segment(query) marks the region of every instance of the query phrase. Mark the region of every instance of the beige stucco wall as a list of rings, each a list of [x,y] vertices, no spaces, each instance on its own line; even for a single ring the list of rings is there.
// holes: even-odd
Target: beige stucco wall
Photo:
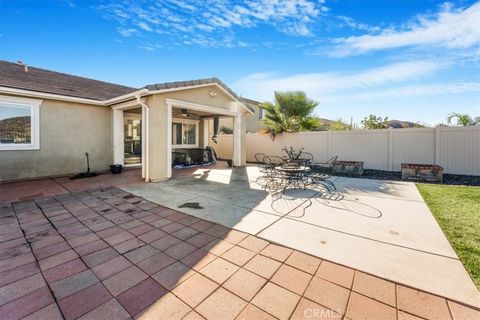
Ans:
[[[6,151],[0,150],[0,181],[26,179],[50,176],[64,175],[86,171],[86,164],[85,151],[90,154],[90,166],[93,171],[105,171],[112,162],[112,112],[109,107],[105,107],[50,100],[44,100],[40,107],[40,150],[24,150]]]
[[[172,99],[185,101],[214,107],[234,111],[233,101],[235,101],[216,86],[207,86],[193,89],[176,91],[148,96],[147,103],[150,108],[149,162],[149,176],[152,181],[159,181],[168,179],[168,170],[169,166],[167,152],[167,110],[166,99]],[[208,93],[213,89],[217,94],[215,98],[211,98]],[[201,143],[203,137],[202,132],[204,128],[200,127],[199,139]]]
[[[246,129],[247,133],[256,133],[260,131],[260,129],[264,128],[264,126],[260,120],[259,108],[257,106],[255,109],[254,107],[255,113],[253,114],[246,114],[245,119],[246,125]],[[221,118],[220,121],[220,128],[222,127],[226,127],[232,129],[233,129],[233,119],[231,118]]]

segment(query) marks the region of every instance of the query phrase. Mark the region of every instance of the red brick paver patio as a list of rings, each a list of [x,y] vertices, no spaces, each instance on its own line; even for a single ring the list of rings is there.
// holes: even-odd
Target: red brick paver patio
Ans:
[[[253,319],[456,319],[480,319],[480,311],[340,265],[315,257],[157,205],[113,187],[83,191],[0,205],[0,319]]]

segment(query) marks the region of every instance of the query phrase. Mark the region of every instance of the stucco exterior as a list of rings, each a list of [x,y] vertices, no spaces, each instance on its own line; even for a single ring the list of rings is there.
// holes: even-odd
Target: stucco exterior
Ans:
[[[254,114],[247,114],[245,118],[246,126],[246,132],[249,133],[256,133],[260,131],[261,129],[265,127],[262,123],[261,121],[260,114],[260,110],[258,107],[254,107]],[[223,127],[233,129],[233,122],[234,122],[232,118],[222,118],[220,121],[220,128]]]
[[[10,151],[0,150],[0,181],[29,179],[43,177],[65,175],[86,171],[86,162],[85,151],[90,154],[90,166],[93,171],[106,171],[112,162],[112,113],[111,108],[107,107],[52,100],[44,100],[40,107],[40,150],[14,150]]]

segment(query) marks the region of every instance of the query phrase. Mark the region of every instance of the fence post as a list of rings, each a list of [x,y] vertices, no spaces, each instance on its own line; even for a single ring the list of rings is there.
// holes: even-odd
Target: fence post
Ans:
[[[329,129],[327,132],[327,160],[331,158],[331,132]]]
[[[435,127],[434,132],[434,164],[438,165],[440,161],[440,153],[441,145],[440,141],[441,137],[440,133],[441,127],[437,126],[439,127]]]
[[[393,139],[394,129],[391,127],[389,127],[388,130],[388,165],[389,171],[393,171]]]

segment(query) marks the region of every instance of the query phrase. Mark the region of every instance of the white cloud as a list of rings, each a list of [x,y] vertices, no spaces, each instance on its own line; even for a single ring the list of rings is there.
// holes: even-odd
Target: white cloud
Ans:
[[[133,28],[129,28],[125,29],[123,28],[119,28],[118,31],[121,36],[125,37],[129,37],[138,32],[139,31]]]
[[[290,75],[285,77],[271,73],[258,73],[247,76],[234,83],[233,87],[240,93],[247,94],[253,98],[257,99],[266,100],[271,99],[274,91],[299,90],[305,91],[308,95],[316,99],[322,100],[330,95],[341,92],[348,92],[366,90],[374,88],[381,88],[389,85],[393,85],[415,79],[420,79],[432,74],[448,65],[444,63],[440,63],[428,61],[415,61],[391,64],[383,67],[367,69],[354,73],[309,73]]]
[[[250,28],[260,25],[265,25],[289,35],[299,37],[314,35],[313,28],[321,13],[327,11],[323,0],[241,0],[237,1],[217,0],[206,0],[198,5],[192,5],[191,2],[180,0],[145,0],[141,1],[110,2],[96,7],[106,18],[116,20],[122,28],[118,29],[122,36],[129,36],[133,34],[124,31],[134,28],[146,33],[152,32],[169,35],[172,43],[187,34],[191,37],[209,37],[209,34],[215,34],[217,39],[222,39],[227,31],[231,36],[235,34],[234,29],[241,29]],[[239,44],[246,41],[237,40]]]
[[[386,29],[377,34],[368,34],[343,38],[334,39],[335,49],[331,51],[331,55],[340,57],[387,49],[413,47],[425,47],[434,46],[449,49],[462,49],[471,48],[480,45],[480,2],[477,2],[467,8],[455,8],[447,4],[443,5],[440,11],[433,15],[421,15],[403,27]]]

